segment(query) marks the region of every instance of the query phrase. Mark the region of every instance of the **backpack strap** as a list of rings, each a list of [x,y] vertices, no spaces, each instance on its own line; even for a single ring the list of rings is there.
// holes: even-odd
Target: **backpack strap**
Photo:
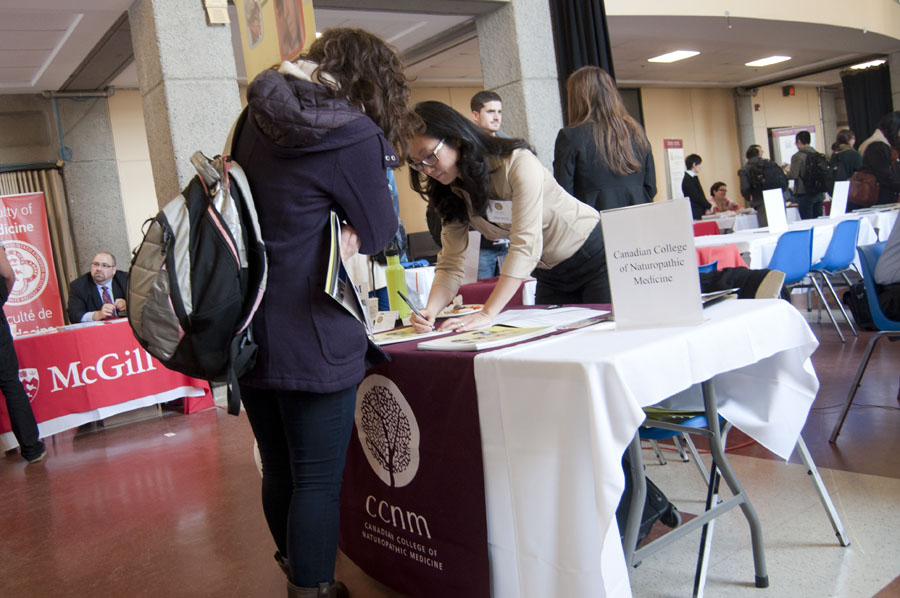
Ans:
[[[258,348],[252,339],[252,334],[249,328],[233,338],[229,350],[229,367],[226,374],[228,413],[232,415],[240,415],[241,397],[238,379],[242,375],[249,371],[255,363]]]

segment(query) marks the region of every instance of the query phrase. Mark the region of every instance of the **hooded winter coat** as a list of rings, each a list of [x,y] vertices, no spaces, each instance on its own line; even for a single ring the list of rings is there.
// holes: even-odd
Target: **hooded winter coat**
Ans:
[[[253,334],[260,347],[255,367],[240,382],[249,386],[323,393],[334,392],[359,384],[365,372],[367,351],[376,351],[369,346],[364,326],[324,291],[330,239],[329,218],[332,209],[358,232],[361,253],[373,254],[383,249],[395,235],[397,223],[386,176],[387,167],[398,164],[396,155],[379,127],[359,109],[340,98],[335,98],[326,86],[310,79],[311,68],[286,63],[278,70],[265,70],[248,87],[248,118],[235,144],[233,155],[247,174],[257,211],[269,261],[268,288],[253,321]]]

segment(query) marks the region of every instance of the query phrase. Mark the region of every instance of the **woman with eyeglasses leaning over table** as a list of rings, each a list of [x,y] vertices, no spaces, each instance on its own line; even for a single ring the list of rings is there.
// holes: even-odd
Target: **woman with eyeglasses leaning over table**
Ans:
[[[464,331],[487,326],[517,292],[523,279],[537,277],[536,303],[541,304],[610,303],[610,295],[599,212],[568,194],[541,163],[524,140],[489,136],[452,108],[440,102],[428,101],[416,104],[414,111],[422,120],[420,128],[407,145],[411,184],[437,212],[442,222],[442,250],[438,257],[434,283],[422,319],[413,313],[411,321],[418,331],[434,327],[436,314],[451,302],[461,284],[469,226],[490,238],[510,238],[510,247],[497,284],[479,313],[453,318],[441,327]]]
[[[453,109],[440,102],[428,101],[417,104],[413,110],[423,122],[407,145],[411,185],[440,216],[442,223],[442,247],[426,307],[410,319],[417,331],[427,331],[435,326],[436,315],[452,301],[462,281],[469,226],[490,238],[509,237],[510,248],[497,283],[480,312],[447,320],[439,328],[462,331],[488,327],[518,290],[522,280],[532,276],[537,279],[536,304],[611,303],[609,281],[599,212],[566,192],[541,163],[523,139],[491,137]],[[774,271],[729,268],[699,276],[703,292],[739,288],[739,298],[777,297],[785,275]]]

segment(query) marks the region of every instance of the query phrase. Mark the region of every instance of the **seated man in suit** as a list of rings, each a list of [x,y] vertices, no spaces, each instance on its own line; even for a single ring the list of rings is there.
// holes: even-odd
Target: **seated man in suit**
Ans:
[[[124,317],[126,309],[125,293],[126,283],[126,272],[116,270],[116,259],[111,253],[100,252],[93,259],[90,272],[81,276],[70,283],[67,311],[71,324],[120,317]]]

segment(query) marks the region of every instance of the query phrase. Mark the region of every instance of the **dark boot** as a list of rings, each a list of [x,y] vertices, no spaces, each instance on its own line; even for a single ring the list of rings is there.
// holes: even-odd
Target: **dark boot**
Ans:
[[[335,582],[334,584],[322,583],[316,588],[304,588],[293,585],[289,580],[287,584],[288,592],[288,598],[349,598],[349,592],[344,584],[340,582]]]

